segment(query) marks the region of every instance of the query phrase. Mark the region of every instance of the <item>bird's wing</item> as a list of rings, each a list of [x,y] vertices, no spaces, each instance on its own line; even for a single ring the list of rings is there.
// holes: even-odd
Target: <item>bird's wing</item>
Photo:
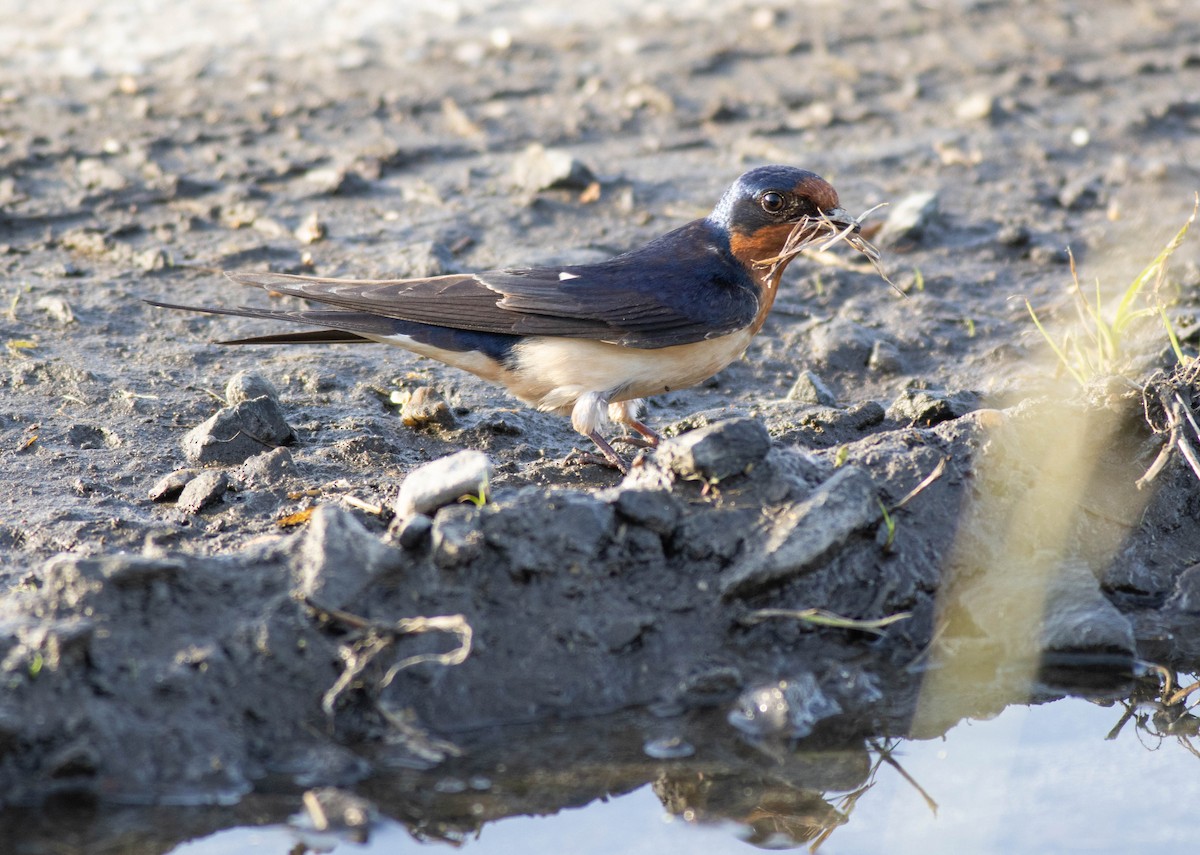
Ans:
[[[674,233],[637,251],[600,264],[505,270],[401,280],[344,280],[265,273],[229,273],[235,281],[329,305],[343,310],[463,330],[516,335],[565,336],[594,339],[640,348],[657,348],[695,342],[723,335],[750,324],[758,309],[758,292],[751,279],[731,257],[700,241],[674,239]],[[279,318],[309,323],[316,321],[303,316],[326,313],[278,312]]]

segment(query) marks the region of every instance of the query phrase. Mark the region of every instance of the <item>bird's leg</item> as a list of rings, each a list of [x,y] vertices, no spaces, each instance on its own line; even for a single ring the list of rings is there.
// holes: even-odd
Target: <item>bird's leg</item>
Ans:
[[[587,435],[595,444],[602,454],[599,458],[594,455],[580,455],[580,459],[586,461],[591,457],[591,461],[602,465],[606,465],[619,471],[623,474],[628,474],[629,468],[624,459],[615,451],[610,443],[603,438],[598,431],[593,431]]]
[[[623,473],[628,473],[628,465],[599,432],[599,428],[612,413],[607,396],[598,392],[589,392],[580,396],[574,404],[571,415],[573,426],[577,432],[593,441],[601,453],[601,458],[594,455],[581,453],[575,457],[578,461],[595,463],[613,468]]]
[[[614,438],[612,442],[628,445],[639,448],[655,448],[662,438],[652,429],[636,418],[644,407],[644,399],[632,399],[608,405],[608,415],[610,419],[636,431],[641,437],[636,437],[625,435]]]

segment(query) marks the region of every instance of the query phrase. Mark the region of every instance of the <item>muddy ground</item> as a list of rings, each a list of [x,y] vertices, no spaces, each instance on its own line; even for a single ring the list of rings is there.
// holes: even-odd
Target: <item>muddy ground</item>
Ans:
[[[1067,246],[1087,284],[1100,279],[1109,307],[1189,216],[1200,177],[1200,24],[1187,2],[885,3],[869,14],[848,5],[723,4],[565,13],[497,2],[456,12],[322,9],[329,19],[192,11],[175,23],[86,7],[8,32],[0,80],[0,467],[0,584],[0,805],[71,793],[106,802],[227,802],[262,787],[357,786],[422,835],[456,835],[495,815],[553,809],[657,779],[665,803],[743,815],[696,780],[754,781],[802,814],[813,792],[851,788],[867,771],[865,739],[938,735],[960,718],[1067,691],[1128,694],[1145,661],[1188,672],[1200,653],[1200,486],[1180,453],[1139,490],[1164,441],[1162,398],[1192,407],[1188,377],[1141,391],[1175,360],[1156,318],[1132,326],[1121,357],[1083,390],[1058,363],[1024,307],[1027,297],[1057,339],[1075,318]],[[605,258],[705,213],[737,173],[767,161],[799,165],[826,176],[854,212],[887,201],[878,238],[901,296],[844,251],[793,264],[772,316],[744,358],[704,385],[653,400],[648,418],[678,440],[628,477],[568,459],[579,440],[564,419],[531,411],[479,380],[382,346],[235,349],[212,343],[269,330],[262,322],[164,311],[142,301],[271,305],[219,276],[228,268],[382,277]],[[275,441],[213,461],[186,459],[184,435],[232,403],[225,384],[243,370],[260,375],[287,428]],[[429,523],[390,521],[390,508],[409,471],[462,448],[486,451],[494,468],[489,502],[441,508]],[[1196,353],[1200,241],[1192,234],[1160,290],[1187,353]],[[430,661],[387,675],[404,656],[455,650],[461,633],[395,634],[401,619],[461,614],[472,635],[462,664]],[[570,154],[591,173],[557,188],[519,169],[535,144]],[[812,608],[869,621],[908,615],[877,629],[846,629],[761,611]],[[429,801],[428,780],[476,781],[476,799]],[[165,475],[201,486],[149,498]],[[446,406],[401,418],[413,394]],[[203,826],[249,820],[233,812],[214,812]]]

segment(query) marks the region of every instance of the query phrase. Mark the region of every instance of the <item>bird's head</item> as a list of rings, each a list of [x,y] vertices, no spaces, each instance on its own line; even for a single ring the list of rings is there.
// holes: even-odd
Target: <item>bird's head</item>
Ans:
[[[831,236],[844,230],[857,235],[859,222],[840,207],[838,194],[830,184],[814,173],[793,167],[774,165],[753,169],[741,175],[725,193],[707,219],[728,233],[732,253],[749,269],[762,268],[761,262],[779,259],[789,244],[805,243],[824,234]],[[783,264],[797,253],[791,253],[783,263],[775,266],[772,272],[781,272]],[[811,232],[804,226],[794,235],[800,223],[811,224]]]

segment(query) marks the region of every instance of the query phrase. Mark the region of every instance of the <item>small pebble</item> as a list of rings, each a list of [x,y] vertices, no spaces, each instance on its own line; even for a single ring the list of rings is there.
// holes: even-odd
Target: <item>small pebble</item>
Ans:
[[[148,498],[155,502],[166,502],[176,500],[188,483],[198,475],[200,470],[191,469],[176,470],[161,478],[148,492]]]
[[[227,404],[232,406],[242,402],[264,397],[279,402],[279,392],[273,383],[263,375],[254,371],[244,370],[238,372],[230,378],[225,387],[225,399]]]
[[[89,158],[79,162],[77,169],[77,175],[79,180],[87,189],[112,192],[125,189],[128,185],[128,181],[120,172],[105,164],[103,160],[95,158]]]
[[[786,396],[787,400],[802,403],[826,406],[836,406],[836,396],[816,373],[806,369],[799,375]]]
[[[802,738],[810,734],[817,723],[842,711],[837,701],[825,695],[813,675],[805,672],[790,680],[781,680],[776,683],[747,690],[739,699],[736,706],[728,715],[729,724],[750,737],[775,737]]]
[[[475,450],[465,450],[424,465],[410,472],[402,484],[395,505],[396,517],[405,518],[415,513],[429,514],[446,505],[454,504],[464,495],[478,496],[481,492],[486,493],[492,473],[492,464],[485,453]]]
[[[867,366],[873,371],[883,374],[896,374],[902,371],[903,367],[901,356],[899,350],[893,343],[881,339],[874,342]]]
[[[531,193],[552,189],[585,189],[597,179],[589,168],[566,151],[555,149],[547,149],[539,144],[534,144],[521,153],[514,162],[511,172],[513,183]]]
[[[61,326],[65,326],[74,323],[75,319],[71,307],[62,297],[54,296],[42,296],[37,299],[34,306],[39,310],[45,312],[53,322]]]
[[[454,418],[445,400],[434,390],[428,387],[419,387],[413,391],[401,409],[400,418],[404,425],[411,428],[416,428],[434,425],[450,428],[454,423]]]
[[[287,448],[280,447],[253,456],[246,460],[238,470],[237,477],[243,484],[261,487],[273,487],[284,483],[298,476],[298,471],[291,453]]]
[[[397,252],[393,259],[394,268],[399,276],[415,278],[423,278],[459,272],[459,267],[452,252],[443,244],[432,241],[425,241],[406,245]]]
[[[939,199],[937,194],[931,191],[923,191],[907,196],[891,208],[885,221],[876,238],[878,245],[889,246],[907,242],[919,242],[939,214]]]
[[[221,500],[229,485],[228,475],[223,470],[204,470],[188,482],[178,497],[177,507],[186,514],[195,514]]]
[[[957,118],[967,121],[975,121],[989,118],[995,112],[996,100],[991,94],[981,92],[972,94],[959,102],[955,109],[955,114]]]
[[[139,253],[135,255],[134,260],[139,269],[149,272],[165,269],[171,265],[171,260],[169,255],[161,248],[151,248]]]
[[[312,244],[318,242],[326,236],[326,227],[319,217],[318,212],[312,211],[293,232],[294,237],[303,244]]]
[[[693,756],[695,752],[695,747],[680,737],[665,737],[647,740],[643,746],[643,752],[652,759],[663,760],[681,759]]]

